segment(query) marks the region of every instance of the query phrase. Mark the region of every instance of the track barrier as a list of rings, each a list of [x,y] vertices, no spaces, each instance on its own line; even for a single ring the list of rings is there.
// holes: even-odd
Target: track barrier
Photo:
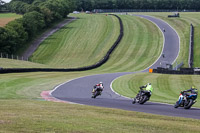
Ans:
[[[189,68],[193,68],[193,55],[194,41],[194,28],[192,24],[190,26],[190,38],[189,51],[189,57],[188,62]]]
[[[200,75],[200,68],[180,68],[180,70],[175,70],[164,68],[158,67],[157,69],[153,69],[153,73],[169,74],[177,74],[192,75]]]

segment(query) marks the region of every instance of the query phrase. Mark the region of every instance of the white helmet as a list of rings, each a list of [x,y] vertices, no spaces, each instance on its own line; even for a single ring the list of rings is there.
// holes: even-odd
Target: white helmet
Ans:
[[[146,84],[149,85],[151,85],[151,83]]]
[[[101,84],[103,84],[103,82],[98,83]]]

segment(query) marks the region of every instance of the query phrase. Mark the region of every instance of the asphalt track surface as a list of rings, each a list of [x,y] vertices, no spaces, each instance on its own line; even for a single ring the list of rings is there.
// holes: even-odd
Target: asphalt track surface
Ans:
[[[138,104],[132,104],[132,100],[130,98],[126,98],[112,91],[112,82],[117,78],[124,75],[137,73],[135,72],[123,72],[121,73],[115,73],[105,74],[93,75],[79,78],[69,81],[58,86],[52,91],[51,90],[51,95],[56,98],[60,100],[81,104],[95,106],[105,107],[110,108],[114,108],[132,111],[142,112],[162,115],[171,116],[182,117],[189,118],[200,119],[200,108],[191,108],[190,110],[186,110],[182,108],[175,109],[172,105],[157,103],[148,102],[142,105]],[[164,62],[173,63],[176,59],[179,53],[179,44],[180,40],[175,30],[169,25],[165,22],[159,19],[152,17],[148,16],[136,15],[139,17],[150,20],[160,28],[163,33],[164,38],[163,49],[162,53],[166,54],[164,59],[161,54],[157,61],[152,65],[149,68],[155,68],[160,66],[160,62]],[[91,98],[92,87],[99,81],[103,82],[105,88],[101,96],[100,96],[95,99]],[[141,71],[142,72],[147,72],[148,68],[142,71]],[[163,27],[166,30],[163,32]],[[177,98],[178,100],[178,95]]]

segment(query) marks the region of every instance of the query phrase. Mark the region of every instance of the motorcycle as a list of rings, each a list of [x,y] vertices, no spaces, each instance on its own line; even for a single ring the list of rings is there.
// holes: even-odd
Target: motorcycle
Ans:
[[[184,91],[181,91],[179,98],[179,100],[175,103],[174,108],[183,107],[185,108],[183,109],[190,109],[192,105],[196,103],[196,101],[195,101],[197,98],[197,94],[191,93],[192,94],[188,94],[188,93],[184,95]]]
[[[151,96],[151,92],[149,91],[144,91],[140,86],[140,91],[139,92],[133,100],[132,103],[133,104],[137,103],[136,102],[140,104],[143,104],[149,100]]]
[[[92,91],[92,98],[96,98],[97,96],[101,95],[101,93],[102,91],[98,89],[97,88],[96,92],[94,88]]]

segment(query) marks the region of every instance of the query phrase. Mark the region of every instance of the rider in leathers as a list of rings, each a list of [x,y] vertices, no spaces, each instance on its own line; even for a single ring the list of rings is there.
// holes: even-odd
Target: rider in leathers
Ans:
[[[146,84],[148,85],[142,86],[141,85],[140,89],[145,88],[146,90],[147,91],[151,93],[153,91],[153,87],[152,87],[151,83]],[[145,92],[145,90],[142,91]]]
[[[189,96],[191,94],[198,94],[198,89],[194,89],[196,88],[193,86],[189,89],[184,91],[181,91],[181,94],[183,94],[179,96],[179,100],[178,100],[180,105],[181,102],[180,101],[182,101],[185,96]],[[189,92],[191,93],[188,93]]]
[[[100,95],[101,93],[102,92],[104,87],[102,82],[100,82],[100,83],[95,85],[93,90],[94,94],[96,91],[100,91]]]
[[[137,99],[139,95],[140,97],[140,95],[143,91],[145,93],[146,92],[150,92],[150,96],[153,90],[153,88],[151,84],[152,83],[148,83],[148,84],[140,87],[141,91],[140,90],[140,94],[139,92],[136,96]],[[143,90],[141,89],[145,88],[145,90]]]
[[[198,89],[195,89],[195,87],[193,85],[190,89],[183,91],[182,90],[183,96],[193,94],[198,94]],[[191,92],[189,93],[186,92]]]

